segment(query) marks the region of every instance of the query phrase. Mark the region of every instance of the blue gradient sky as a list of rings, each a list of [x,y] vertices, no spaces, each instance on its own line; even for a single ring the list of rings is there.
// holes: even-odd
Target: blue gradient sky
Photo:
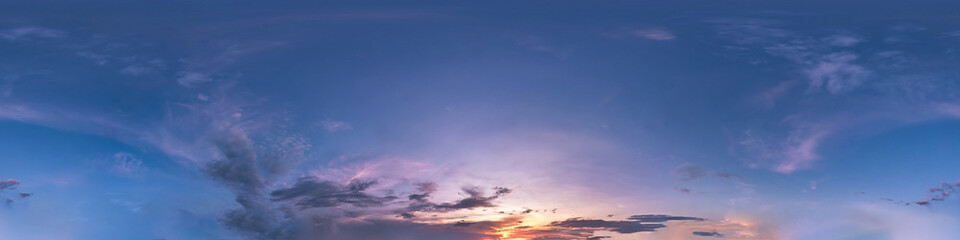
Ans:
[[[245,1],[0,1],[0,172],[0,197],[8,199],[0,210],[0,236],[12,239],[577,239],[605,236],[623,239],[960,239],[960,201],[949,195],[960,188],[960,20],[956,1],[885,2],[881,1],[478,1],[351,2],[291,1],[280,3]],[[663,220],[638,215],[663,214]]]

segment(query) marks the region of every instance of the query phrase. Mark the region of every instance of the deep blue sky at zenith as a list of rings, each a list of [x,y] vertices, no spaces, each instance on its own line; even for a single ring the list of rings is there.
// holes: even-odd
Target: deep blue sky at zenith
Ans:
[[[0,198],[0,239],[580,239],[597,236],[632,239],[960,239],[960,201],[949,195],[960,188],[960,14],[957,1],[482,1],[334,2],[312,1],[0,1]]]

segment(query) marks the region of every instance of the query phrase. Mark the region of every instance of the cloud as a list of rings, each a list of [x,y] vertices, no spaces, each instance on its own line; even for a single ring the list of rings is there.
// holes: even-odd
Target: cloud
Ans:
[[[314,177],[305,177],[297,180],[296,184],[289,188],[275,190],[270,193],[271,201],[288,201],[293,200],[298,207],[305,208],[335,207],[347,204],[357,207],[366,207],[381,206],[390,201],[397,199],[395,196],[379,197],[368,194],[364,192],[370,187],[376,184],[376,181],[370,181],[354,180],[345,186],[329,181],[321,181]]]
[[[743,139],[738,143],[745,152],[741,153],[749,158],[751,167],[765,167],[781,173],[791,173],[795,171],[811,167],[813,162],[820,158],[816,151],[824,138],[833,133],[832,128],[825,127],[817,125],[812,125],[805,128],[799,128],[790,132],[787,137],[782,139],[763,135],[751,130],[745,131]]]
[[[524,34],[513,39],[517,45],[530,50],[550,54],[559,59],[563,59],[567,57],[570,51],[566,49],[555,46],[542,37],[537,35],[529,34]]]
[[[265,185],[258,169],[257,156],[252,142],[248,137],[246,131],[236,127],[229,127],[213,134],[213,140],[217,148],[222,154],[222,159],[208,162],[203,170],[207,175],[231,189],[236,196],[235,200],[242,208],[227,211],[221,219],[227,227],[257,239],[290,239],[297,234],[293,229],[297,225],[293,219],[281,217],[279,212],[274,211],[262,195]]]
[[[0,38],[10,40],[20,40],[32,38],[58,38],[62,37],[66,34],[59,30],[47,28],[31,26],[26,27],[22,27],[4,30],[0,32]]]
[[[820,57],[809,67],[805,71],[806,76],[811,80],[810,87],[815,89],[824,88],[829,92],[835,94],[847,92],[859,86],[871,75],[871,71],[853,62],[859,57],[854,54],[846,52],[839,53],[831,53]]]
[[[560,221],[556,221],[540,226],[514,227],[510,234],[511,237],[531,239],[593,239],[604,238],[604,236],[595,236],[596,231],[605,231],[614,232],[622,234],[629,234],[643,232],[653,232],[659,229],[668,227],[663,222],[674,221],[705,221],[704,219],[691,217],[686,217],[662,215],[636,215],[626,220],[606,220],[583,218],[570,218]],[[655,223],[643,223],[645,222],[657,222]]]
[[[839,94],[851,91],[862,85],[871,75],[871,70],[857,63],[859,56],[855,53],[835,50],[834,47],[851,47],[864,40],[860,37],[852,34],[837,34],[817,39],[810,36],[792,31],[777,28],[780,22],[770,20],[752,19],[718,19],[710,22],[715,25],[719,37],[731,41],[734,45],[727,48],[742,50],[745,54],[759,55],[765,55],[784,58],[790,61],[800,68],[800,72],[808,79],[811,90],[823,89],[832,94]],[[756,61],[766,63],[765,59]]]
[[[141,76],[156,73],[161,69],[165,68],[166,66],[165,62],[159,59],[151,59],[153,60],[138,61],[126,66],[122,68],[120,72],[125,75],[134,76]],[[178,80],[179,83],[179,77]]]
[[[335,132],[351,130],[353,129],[352,125],[346,122],[334,120],[332,119],[326,119],[322,121],[321,120],[320,124],[323,128],[325,130],[328,132]]]
[[[493,188],[494,192],[491,196],[484,196],[482,189],[474,187],[462,187],[462,192],[467,195],[466,197],[452,202],[442,203],[434,203],[429,201],[430,194],[437,189],[432,183],[422,183],[418,186],[422,193],[409,195],[408,199],[412,201],[406,209],[404,213],[411,217],[416,212],[447,212],[467,209],[496,207],[493,201],[511,192],[511,189],[500,187]]]
[[[707,175],[708,174],[708,170],[700,166],[694,164],[688,163],[684,163],[675,168],[672,172],[675,175],[680,176],[681,180],[686,181],[698,179]]]
[[[20,181],[15,179],[9,179],[5,180],[0,180],[0,195],[5,191],[17,189],[20,184]],[[18,200],[25,200],[33,195],[32,193],[19,193],[15,195],[20,198]],[[15,202],[15,200],[11,198],[6,198],[5,201],[6,205],[9,206]]]
[[[936,202],[943,201],[950,197],[951,195],[960,191],[960,180],[953,183],[947,182],[942,182],[939,187],[934,187],[930,188],[928,193],[930,197],[924,200],[916,201],[915,204],[923,206],[931,204],[932,202]]]
[[[678,191],[679,192],[688,194],[692,192],[692,190],[687,188],[682,187],[674,186],[674,189]]]
[[[741,176],[736,174],[711,170],[705,168],[701,166],[687,162],[689,163],[684,163],[678,166],[671,171],[671,174],[680,177],[680,180],[685,181],[689,181],[699,179],[708,176],[714,176],[722,179],[729,180],[740,180]]]
[[[705,219],[693,217],[674,216],[664,215],[634,215],[627,218],[627,219],[632,220],[643,222],[657,222],[678,221],[687,220],[700,221],[704,221]]]
[[[675,39],[676,37],[674,34],[666,30],[657,28],[652,28],[648,29],[638,29],[631,31],[631,34],[637,37],[644,38],[644,39],[660,41],[671,40]]]
[[[446,239],[473,240],[494,239],[499,236],[492,234],[491,226],[500,226],[500,224],[479,222],[470,224],[466,226],[456,226],[456,224],[431,224],[385,219],[369,219],[335,224],[323,221],[317,221],[313,223],[316,228],[312,228],[309,232],[303,234],[304,238],[314,239],[372,240],[421,239]]]
[[[779,25],[780,21],[762,19],[748,18],[721,18],[707,21],[707,23],[713,24],[716,29],[718,36],[724,39],[729,40],[738,45],[764,45],[782,41],[785,39],[795,38],[797,34],[791,31],[775,28],[774,26]]]
[[[177,83],[185,87],[189,88],[214,81],[216,77],[222,76],[221,72],[246,56],[262,52],[267,50],[286,45],[285,42],[268,41],[266,42],[224,43],[220,43],[220,47],[213,47],[211,51],[199,53],[192,57],[181,60],[180,70],[177,75]]]
[[[225,158],[218,160],[209,162],[203,171],[216,180],[220,181],[241,192],[253,194],[259,192],[263,187],[262,179],[259,177],[259,173],[256,162],[256,155],[251,142],[244,131],[237,129],[229,129],[215,137],[215,143],[217,147],[222,153]]]
[[[20,181],[15,179],[8,179],[6,180],[0,180],[0,192],[2,192],[5,190],[9,190],[16,189],[16,188],[20,183]]]
[[[956,37],[954,38],[960,39],[960,31],[951,31],[949,32],[945,32],[944,34],[951,37]]]
[[[777,105],[778,100],[779,101],[789,94],[791,89],[792,89],[797,85],[797,81],[782,81],[775,86],[768,88],[757,94],[753,96],[751,100],[756,104],[766,108],[771,108]]]
[[[848,47],[853,46],[859,43],[865,41],[860,37],[855,35],[847,34],[836,34],[824,38],[821,40],[831,46],[842,47]]]
[[[606,36],[615,39],[629,39],[640,38],[648,40],[659,41],[664,41],[673,40],[677,37],[671,32],[662,28],[628,28],[626,29],[620,29],[616,31],[604,34]]]
[[[711,236],[715,237],[722,238],[724,235],[715,231],[710,232],[702,231],[693,231],[692,234],[698,236],[705,236],[709,237]]]
[[[119,152],[113,155],[114,165],[112,169],[113,172],[126,176],[131,176],[129,177],[137,176],[142,169],[143,162],[132,154],[124,152]]]
[[[208,75],[204,73],[183,71],[178,74],[177,78],[177,82],[181,85],[185,87],[192,87],[200,84],[210,82],[214,80]]]
[[[278,171],[274,179],[267,174],[274,164],[289,163],[302,156],[299,152],[310,144],[269,130],[271,125],[262,119],[249,120],[254,113],[242,104],[227,101],[216,94],[207,101],[182,105],[184,112],[174,111],[158,128],[176,133],[163,140],[152,131],[129,131],[141,138],[131,138],[147,142],[173,156],[188,156],[208,177],[231,191],[237,206],[219,216],[223,225],[250,239],[393,239],[404,235],[412,239],[487,239],[498,236],[506,228],[516,228],[517,236],[532,236],[528,239],[574,239],[595,238],[593,232],[610,230],[627,233],[652,231],[667,226],[658,222],[695,218],[654,215],[640,215],[628,220],[592,222],[588,218],[537,225],[521,225],[524,217],[536,217],[538,213],[516,214],[479,210],[501,207],[499,201],[513,192],[513,188],[484,188],[467,186],[460,189],[461,197],[436,201],[434,196],[445,182],[438,183],[415,178],[428,166],[408,161],[390,161],[398,164],[379,163],[363,164],[359,168],[346,170],[341,175],[335,170],[314,172],[295,181],[292,185],[284,186],[282,179],[295,174]],[[30,108],[24,108],[9,115],[32,122],[52,121],[51,113]],[[116,154],[120,169],[131,169],[138,164],[133,155]],[[116,203],[134,209],[138,207],[120,201]],[[73,129],[84,128],[73,125],[61,125]],[[346,179],[352,181],[334,181],[330,179]],[[272,178],[279,182],[267,183]],[[87,122],[69,122],[83,125]],[[344,159],[352,162],[357,159]]]
[[[607,231],[611,231],[624,234],[640,232],[649,232],[657,230],[655,229],[666,227],[666,225],[660,224],[644,224],[639,221],[610,221],[594,219],[571,218],[563,221],[553,222],[551,226],[576,229],[583,228],[590,228]]]

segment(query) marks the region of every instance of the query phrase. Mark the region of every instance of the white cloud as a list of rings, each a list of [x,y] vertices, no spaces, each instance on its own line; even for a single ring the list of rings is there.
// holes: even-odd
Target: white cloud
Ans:
[[[320,124],[326,131],[331,132],[335,132],[342,131],[351,130],[353,129],[352,125],[346,122],[333,120],[334,119],[327,119],[322,121],[321,120]]]
[[[853,46],[863,41],[861,37],[853,35],[843,34],[838,34],[823,38],[822,41],[831,46],[844,47],[848,47]]]
[[[871,75],[871,70],[857,63],[859,55],[851,52],[837,52],[832,47],[850,47],[864,41],[861,37],[850,33],[832,35],[818,39],[810,36],[795,32],[776,28],[777,22],[771,21],[744,19],[726,19],[713,21],[718,25],[719,36],[739,45],[730,49],[738,49],[749,52],[759,50],[762,54],[784,58],[796,64],[802,74],[808,79],[811,89],[823,89],[833,94],[845,93],[853,90],[862,85]]]
[[[752,102],[763,107],[768,108],[774,107],[777,103],[781,99],[788,95],[791,89],[792,89],[797,85],[796,81],[784,81],[775,86],[767,89],[756,95],[751,98]]]
[[[16,28],[0,31],[0,38],[10,40],[18,40],[36,37],[39,38],[57,38],[61,37],[65,35],[63,32],[58,30],[40,27],[34,27],[24,27]]]
[[[126,176],[130,177],[134,177],[138,175],[141,170],[142,166],[142,161],[136,157],[132,154],[124,152],[119,152],[113,155],[114,164],[112,170],[114,172]]]
[[[192,87],[198,84],[209,82],[213,80],[209,75],[203,73],[195,72],[185,72],[187,71],[178,73],[177,82],[181,85],[187,87]]]
[[[952,31],[950,32],[949,32],[944,33],[948,36],[954,37],[960,39],[960,31]]]
[[[634,36],[652,40],[662,41],[667,40],[672,40],[676,38],[674,34],[666,30],[657,28],[652,28],[648,29],[638,29],[631,32]]]
[[[835,94],[847,92],[861,85],[872,73],[864,67],[853,62],[859,57],[854,54],[845,52],[828,54],[821,57],[813,64],[808,67],[804,72],[809,79],[811,88],[824,88],[829,92]]]
[[[540,52],[551,54],[555,57],[559,59],[565,58],[569,55],[569,51],[565,49],[557,47],[547,41],[543,38],[539,36],[530,34],[525,34],[515,38],[515,41],[518,45],[530,50]]]

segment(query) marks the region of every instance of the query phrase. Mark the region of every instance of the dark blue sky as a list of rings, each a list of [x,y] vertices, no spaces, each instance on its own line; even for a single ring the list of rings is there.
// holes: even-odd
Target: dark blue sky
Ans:
[[[0,211],[0,235],[23,239],[575,239],[604,235],[619,239],[950,239],[960,237],[960,208],[950,194],[960,187],[960,149],[960,25],[956,1],[884,2],[842,1],[484,1],[352,2],[288,1],[281,3],[246,1],[0,1],[0,180],[0,196],[9,200]],[[630,217],[647,214],[670,214],[664,218]]]

